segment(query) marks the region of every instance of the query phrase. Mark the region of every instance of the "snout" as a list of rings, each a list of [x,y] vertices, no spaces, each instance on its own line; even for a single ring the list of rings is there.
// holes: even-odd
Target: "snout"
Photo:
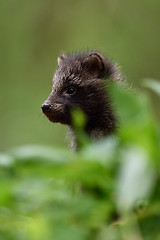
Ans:
[[[48,103],[43,103],[41,107],[44,114],[47,113],[49,113],[51,110],[53,105]]]
[[[41,106],[42,111],[45,116],[52,122],[54,123],[58,123],[69,124],[70,122],[70,115],[68,111],[67,112],[67,108],[65,108],[65,105],[61,103],[57,102],[52,98],[51,100],[49,99],[46,100]]]

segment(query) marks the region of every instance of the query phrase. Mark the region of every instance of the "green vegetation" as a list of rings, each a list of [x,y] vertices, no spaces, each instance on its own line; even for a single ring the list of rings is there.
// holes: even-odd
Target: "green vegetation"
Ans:
[[[106,0],[102,1],[96,0],[67,1],[51,0],[33,0],[22,1],[0,0],[0,25],[1,29],[0,60],[1,67],[0,72],[0,167],[0,240],[144,240],[160,240],[160,189],[159,185],[160,153],[160,128],[157,123],[160,118],[159,98],[160,92],[159,82],[147,78],[160,79],[160,33],[159,29],[160,17],[160,0],[136,0],[132,1]],[[57,58],[61,53],[78,51],[95,48],[123,67],[122,71],[126,74],[129,85],[133,85],[133,89],[137,87],[141,89],[142,83],[141,79],[145,79],[145,86],[153,90],[152,102],[146,93],[126,90],[112,87],[112,94],[115,110],[120,119],[120,127],[116,135],[93,144],[85,135],[83,131],[84,115],[80,113],[73,114],[79,143],[81,147],[78,152],[74,152],[66,147],[65,138],[66,127],[50,123],[41,112],[41,105],[51,90],[51,80],[57,65]],[[82,121],[78,122],[81,115]]]
[[[47,240],[51,239],[60,240],[160,240],[160,186],[159,182],[160,164],[160,129],[151,110],[149,97],[143,93],[132,92],[123,88],[115,86],[111,86],[111,91],[115,109],[120,120],[120,127],[117,134],[97,142],[92,142],[85,136],[81,122],[85,122],[81,112],[76,112],[82,120],[80,123],[73,113],[78,136],[81,147],[77,153],[70,150],[51,148],[43,146],[27,146],[16,148],[0,155],[0,240]],[[157,94],[160,89],[160,83],[154,82]],[[146,85],[151,87],[152,83],[147,80]]]

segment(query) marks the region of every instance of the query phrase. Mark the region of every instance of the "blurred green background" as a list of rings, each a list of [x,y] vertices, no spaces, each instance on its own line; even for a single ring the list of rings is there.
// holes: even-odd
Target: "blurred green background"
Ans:
[[[92,49],[96,49],[107,55],[112,61],[116,61],[122,66],[122,70],[126,75],[130,85],[134,87],[141,87],[141,81],[145,78],[149,78],[160,79],[160,32],[159,28],[160,18],[160,0],[140,0],[130,1],[126,0],[122,1],[114,0],[87,0],[76,1],[70,0],[66,1],[54,0],[20,0],[0,0],[0,24],[1,28],[0,49],[1,63],[0,84],[0,150],[5,150],[11,147],[24,144],[45,144],[59,146],[67,145],[65,142],[65,133],[67,128],[64,126],[50,123],[41,113],[41,105],[51,91],[52,81],[52,77],[57,65],[57,57],[64,52],[71,52]],[[160,114],[158,99],[156,96],[152,95],[153,101],[153,105],[159,118]]]

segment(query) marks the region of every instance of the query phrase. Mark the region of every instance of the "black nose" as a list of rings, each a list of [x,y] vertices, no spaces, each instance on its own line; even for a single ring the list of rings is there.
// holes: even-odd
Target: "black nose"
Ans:
[[[45,113],[46,112],[50,112],[51,109],[53,105],[51,104],[44,103],[45,104],[42,104],[41,108],[43,109],[41,110]]]

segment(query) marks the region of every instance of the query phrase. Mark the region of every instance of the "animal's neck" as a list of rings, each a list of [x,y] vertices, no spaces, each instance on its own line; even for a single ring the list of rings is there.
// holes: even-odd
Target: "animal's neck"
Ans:
[[[90,138],[95,140],[107,136],[111,135],[115,131],[116,127],[116,122],[115,117],[112,112],[111,107],[108,103],[107,105],[102,106],[96,111],[94,115],[91,116],[85,128],[85,132],[89,135]],[[68,138],[70,142],[70,146],[74,149],[77,149],[78,147],[76,136],[74,129],[70,126],[69,131]]]
[[[99,110],[98,108],[94,115],[90,118],[86,126],[86,132],[93,138],[98,138],[112,134],[115,130],[116,126],[116,121],[111,109],[110,105],[108,103],[106,107],[106,105],[102,106],[100,106]]]

